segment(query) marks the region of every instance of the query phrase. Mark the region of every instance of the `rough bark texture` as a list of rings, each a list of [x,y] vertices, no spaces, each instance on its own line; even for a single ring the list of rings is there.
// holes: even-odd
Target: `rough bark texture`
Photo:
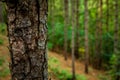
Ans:
[[[67,37],[68,38],[67,31],[68,27],[67,29],[69,23],[68,19],[69,15],[68,13],[70,13],[68,11],[69,7],[68,9],[69,4],[68,6],[68,0],[64,0],[64,55],[66,61],[67,59],[67,55],[68,45],[68,41]]]
[[[46,51],[47,31],[46,18],[47,20],[47,0],[7,0],[6,4],[7,4],[8,21],[8,25],[7,30],[8,28],[9,45],[10,55],[11,59],[10,68],[12,79],[13,80],[48,80],[47,65],[47,55]]]
[[[71,9],[72,13],[71,11],[72,17],[72,38],[71,42],[72,46],[72,52],[71,50],[72,54],[72,73],[73,77],[72,75],[73,79],[74,80],[75,80],[75,12],[74,14],[75,10],[75,0],[71,0],[71,6],[72,4],[71,8],[72,7]]]
[[[88,73],[88,69],[89,61],[89,48],[88,35],[88,0],[85,0],[84,4],[85,8],[85,20],[84,18],[85,26],[85,73]]]

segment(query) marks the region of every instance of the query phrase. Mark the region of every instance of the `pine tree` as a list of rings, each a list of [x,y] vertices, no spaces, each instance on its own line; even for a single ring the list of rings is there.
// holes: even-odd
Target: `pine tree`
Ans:
[[[95,64],[96,62],[95,67],[96,69],[100,69],[102,65],[101,66],[102,62],[102,5],[103,1],[101,0],[99,0],[98,4],[99,2],[99,6],[97,6],[97,10],[98,10],[96,17],[97,15],[96,28],[96,36],[95,49]]]
[[[119,1],[117,0],[115,0],[115,22],[114,35],[114,52],[117,58],[117,60],[115,66],[115,72],[116,76],[115,74],[115,80],[120,80],[120,73],[119,75],[120,71],[120,56],[119,58],[120,54],[119,47],[120,49],[119,43],[120,45],[119,40],[119,28],[120,30],[119,25],[119,13],[118,15],[119,11],[119,3],[118,5]]]
[[[78,52],[79,48],[79,36],[80,38],[79,33],[80,30],[79,25],[80,27],[79,20],[79,9],[80,11],[79,6],[80,1],[78,0],[76,0],[76,30],[75,28],[76,33],[75,36],[76,34],[75,38],[76,36],[75,41],[75,57],[78,58],[79,58],[79,50]]]
[[[46,3],[49,1],[45,0],[5,0],[4,2],[6,3],[7,7],[7,15],[8,19],[7,24],[8,36],[9,42],[10,58],[11,56],[10,68],[12,80],[48,80],[47,65],[47,55],[46,51],[47,31],[46,21],[47,17],[47,9],[48,4]]]
[[[88,0],[86,0],[84,1],[85,11],[84,15],[85,17],[84,21],[85,25],[85,73],[88,73],[88,69],[89,61],[89,47],[88,34],[88,19],[89,21],[88,16],[89,18],[88,13]]]
[[[68,31],[66,30],[68,30],[69,20],[68,21],[69,17],[68,19],[69,15],[68,12],[69,14],[69,0],[64,0],[64,54],[65,60],[67,60],[67,56],[68,44],[68,34],[67,36]]]
[[[73,79],[74,80],[75,80],[75,0],[71,0],[71,3],[72,7],[71,5],[72,9],[71,7],[72,11],[71,9],[72,13],[71,11],[72,17],[72,40],[71,41],[72,49],[71,53],[72,51],[72,71],[73,77],[72,75]]]

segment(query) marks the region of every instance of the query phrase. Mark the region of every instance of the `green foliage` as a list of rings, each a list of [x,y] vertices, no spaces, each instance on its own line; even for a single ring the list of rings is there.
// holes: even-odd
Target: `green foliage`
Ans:
[[[120,57],[115,54],[113,54],[110,61],[111,66],[111,70],[110,68],[109,73],[113,79],[114,80],[117,75],[120,75],[120,69],[117,68],[117,66],[120,66],[120,63],[118,58]]]
[[[76,79],[79,80],[87,80],[86,76],[84,75],[76,75]]]
[[[4,62],[4,60],[1,56],[0,58],[0,66],[2,66]]]
[[[5,67],[4,62],[5,64],[5,59],[2,57],[0,57],[0,77],[5,77],[10,73],[9,69]]]
[[[2,23],[0,23],[0,34],[5,34],[6,32],[6,24]]]
[[[53,57],[50,57],[48,61],[48,65],[51,72],[52,71],[56,77],[60,80],[72,80],[72,76],[71,72],[70,72],[67,70],[63,69],[60,67],[60,63],[58,59]],[[86,76],[84,75],[76,75],[76,80],[87,80]]]
[[[8,69],[3,69],[5,70],[0,70],[0,77],[6,77],[10,72],[10,70]]]
[[[108,78],[109,77],[104,75],[100,75],[98,76],[99,80],[110,80],[112,79]]]
[[[2,13],[4,20],[5,24],[7,21],[7,15],[6,11],[5,7],[6,9],[6,5],[7,4],[3,3],[2,4],[3,9],[2,7]]]
[[[49,41],[47,45],[49,50],[51,50],[53,47],[53,43],[50,42]]]
[[[0,39],[0,45],[3,45],[4,42],[3,39]]]
[[[50,25],[48,34],[50,35],[49,38],[49,43],[48,41],[49,47],[53,47],[52,48],[56,46],[63,46],[63,24],[58,22],[57,22],[53,28],[51,27]],[[53,46],[53,44],[54,44],[54,45]]]
[[[58,64],[59,66],[59,62],[60,63],[58,59],[54,57],[50,57],[49,59],[49,63],[54,64]]]

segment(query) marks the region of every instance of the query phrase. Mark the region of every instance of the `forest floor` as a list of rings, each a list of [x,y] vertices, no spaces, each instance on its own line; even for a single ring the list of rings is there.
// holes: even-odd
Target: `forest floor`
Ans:
[[[1,44],[0,45],[0,80],[10,80],[10,72],[8,66],[9,68],[9,60],[10,62],[9,56],[9,52],[7,47],[8,45],[7,37],[5,36],[0,35],[0,39],[4,42]],[[89,74],[85,74],[84,71],[84,63],[79,61],[80,60],[76,60],[75,63],[75,68],[76,74],[78,74],[83,75],[87,77],[87,80],[99,80],[98,77],[100,75],[104,73],[103,71],[99,71],[94,69],[91,67],[89,67]],[[59,60],[60,69],[62,70],[63,69],[67,70],[70,74],[71,72],[71,60],[73,60],[69,57],[67,61],[64,60],[64,56],[62,54],[50,51],[48,51],[48,58],[55,58]],[[52,78],[56,76],[51,76],[51,79],[54,80],[60,80],[56,78],[53,78],[55,79]],[[52,64],[53,67],[55,64]],[[51,74],[51,71],[48,72]],[[50,64],[49,61],[48,64]],[[3,64],[2,62],[3,60]]]
[[[98,77],[98,76],[103,74],[105,72],[97,70],[96,70],[91,67],[89,67],[89,74],[85,74],[84,71],[84,63],[79,61],[80,60],[76,60],[75,63],[75,70],[76,74],[78,74],[83,75],[87,77],[87,80],[99,80]],[[69,71],[70,74],[72,70],[71,69],[72,66],[71,65],[72,60],[71,57],[68,57],[67,61],[64,60],[64,56],[59,53],[49,51],[49,53],[48,51],[49,57],[54,57],[58,59],[60,63],[61,69],[65,69]]]

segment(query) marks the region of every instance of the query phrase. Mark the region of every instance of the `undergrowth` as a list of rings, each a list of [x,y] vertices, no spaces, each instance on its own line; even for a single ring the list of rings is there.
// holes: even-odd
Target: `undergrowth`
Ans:
[[[72,80],[72,75],[68,70],[64,69],[61,68],[60,65],[59,59],[52,57],[50,57],[48,61],[49,70],[50,74],[51,72],[60,80]],[[85,75],[81,75],[77,74],[76,76],[76,80],[87,80],[86,76]]]

